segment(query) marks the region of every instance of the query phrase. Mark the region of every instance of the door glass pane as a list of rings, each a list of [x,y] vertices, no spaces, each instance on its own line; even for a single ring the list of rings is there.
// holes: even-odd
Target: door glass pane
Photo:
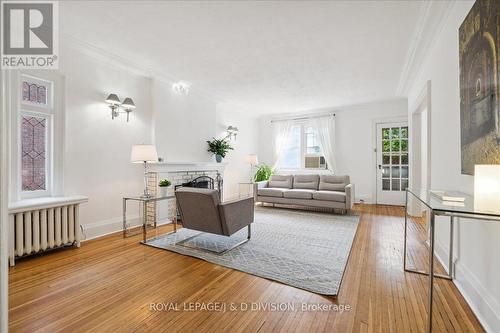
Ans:
[[[22,191],[29,191],[46,190],[46,119],[32,116],[22,116],[21,135],[22,163]]]
[[[391,151],[394,152],[400,152],[400,141],[398,140],[394,140],[392,141],[391,142]]]
[[[404,178],[408,178],[408,166],[402,166],[401,169],[401,177]]]
[[[401,190],[406,190],[408,187],[408,179],[402,179],[401,182]]]
[[[390,150],[390,141],[388,140],[384,140],[383,143],[383,152],[389,152]]]
[[[388,128],[383,128],[382,133],[382,138],[385,139],[390,139],[390,129]]]
[[[395,191],[399,191],[400,189],[400,180],[398,179],[393,179],[392,182],[392,190]]]
[[[408,152],[408,140],[402,140],[401,143],[401,150],[406,152],[407,150]]]
[[[393,155],[391,158],[393,166],[394,165],[399,165],[400,163],[400,156],[398,155]]]
[[[400,168],[398,165],[397,167],[393,166],[392,169],[392,178],[399,178],[400,176]]]
[[[386,154],[384,154],[382,159],[382,163],[385,164],[390,164],[390,155]]]
[[[387,191],[391,190],[390,189],[390,179],[383,179],[382,182],[382,190]]]
[[[388,166],[383,166],[382,169],[382,178],[390,178],[390,167]]]
[[[401,138],[408,138],[408,127],[402,127],[401,130]]]
[[[392,139],[399,139],[400,132],[400,128],[392,128]]]
[[[408,154],[402,154],[401,157],[401,164],[406,165],[408,165]]]

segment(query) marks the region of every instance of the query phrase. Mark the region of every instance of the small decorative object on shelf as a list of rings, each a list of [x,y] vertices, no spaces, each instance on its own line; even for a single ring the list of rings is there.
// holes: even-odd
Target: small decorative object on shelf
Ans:
[[[233,150],[226,138],[220,139],[212,138],[214,139],[210,141],[206,141],[208,145],[208,147],[207,151],[215,155],[217,163],[221,163],[223,158],[224,158],[229,150]]]
[[[168,179],[161,179],[158,185],[160,188],[160,195],[162,196],[166,196],[167,194],[167,190],[171,183]]]

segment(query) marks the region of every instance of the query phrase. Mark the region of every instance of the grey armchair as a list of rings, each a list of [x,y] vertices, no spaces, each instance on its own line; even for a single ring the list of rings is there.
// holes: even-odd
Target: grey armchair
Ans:
[[[218,254],[222,254],[239,246],[249,241],[251,236],[251,224],[254,220],[254,198],[248,198],[221,203],[217,191],[212,189],[190,188],[184,187],[176,190],[175,194],[179,211],[181,216],[183,227],[194,230],[219,235],[230,236],[246,226],[248,230],[247,238],[225,250],[218,252],[207,250]],[[199,235],[199,234],[176,243],[176,245],[191,247],[184,243]]]

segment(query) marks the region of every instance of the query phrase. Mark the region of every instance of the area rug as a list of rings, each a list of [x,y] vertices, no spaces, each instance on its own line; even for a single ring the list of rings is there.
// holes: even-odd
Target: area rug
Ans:
[[[212,253],[173,244],[199,233],[199,235],[185,243],[186,245],[220,251],[246,238],[247,227],[229,237],[208,234],[182,228],[176,233],[167,234],[147,241],[147,245],[202,259],[209,262],[279,282],[312,292],[325,295],[337,295],[353,242],[359,221],[359,215],[342,215],[272,208],[256,207],[254,223],[252,225],[252,236],[250,241],[222,255]]]

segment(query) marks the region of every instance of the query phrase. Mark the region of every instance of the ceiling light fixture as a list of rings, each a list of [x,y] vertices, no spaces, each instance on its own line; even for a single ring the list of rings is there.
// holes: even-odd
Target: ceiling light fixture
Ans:
[[[178,82],[173,84],[172,87],[173,91],[177,94],[181,95],[187,95],[189,92],[190,86],[188,83],[181,81]]]

